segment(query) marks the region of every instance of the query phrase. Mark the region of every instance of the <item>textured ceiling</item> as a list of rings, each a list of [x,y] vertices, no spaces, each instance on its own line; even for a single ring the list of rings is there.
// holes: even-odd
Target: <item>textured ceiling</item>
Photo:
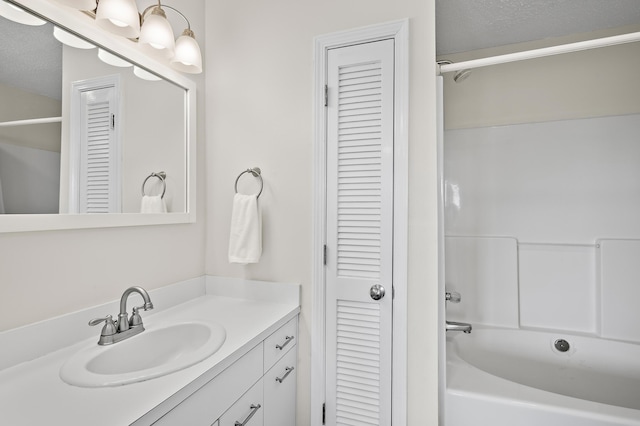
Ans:
[[[62,83],[61,68],[62,46],[52,35],[53,27],[50,23],[40,26],[30,26],[19,24],[4,18],[0,16],[0,82],[33,93],[46,96],[55,99],[61,99],[61,87]]]
[[[436,0],[437,55],[470,51],[479,49],[542,39],[582,33],[640,23],[640,0]]]

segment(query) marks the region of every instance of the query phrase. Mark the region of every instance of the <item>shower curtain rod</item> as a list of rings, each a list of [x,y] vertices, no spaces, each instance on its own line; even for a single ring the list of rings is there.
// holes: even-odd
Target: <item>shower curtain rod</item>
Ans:
[[[62,122],[62,117],[46,117],[48,118],[28,119],[18,120],[14,121],[0,122],[0,127],[8,127],[28,125],[35,124],[42,124],[51,123]]]
[[[440,74],[477,68],[487,66],[536,58],[574,52],[615,45],[640,41],[640,32],[626,34],[585,41],[543,48],[484,58],[449,64],[444,64],[440,65]]]

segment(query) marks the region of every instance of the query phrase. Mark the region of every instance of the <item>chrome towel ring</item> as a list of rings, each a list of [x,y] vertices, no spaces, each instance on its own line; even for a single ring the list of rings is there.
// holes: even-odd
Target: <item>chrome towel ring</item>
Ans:
[[[146,195],[145,190],[145,186],[147,182],[150,178],[155,177],[159,179],[162,182],[163,186],[163,190],[161,196],[161,198],[163,198],[165,194],[166,190],[166,183],[165,181],[166,177],[166,173],[163,171],[157,173],[153,172],[143,181],[142,188],[142,195],[144,196]]]
[[[264,183],[261,174],[261,170],[259,167],[255,167],[246,170],[240,173],[236,179],[234,187],[235,188],[235,192],[238,193],[238,187],[237,189],[238,182],[241,176],[246,173],[249,173],[256,177],[260,179],[260,183],[261,185],[260,190],[255,198],[259,198],[263,190]]]

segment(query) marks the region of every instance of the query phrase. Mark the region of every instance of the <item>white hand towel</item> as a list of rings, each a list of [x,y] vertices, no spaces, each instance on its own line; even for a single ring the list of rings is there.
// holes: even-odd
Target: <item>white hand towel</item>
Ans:
[[[166,205],[163,199],[160,195],[152,196],[148,196],[146,195],[142,197],[140,213],[167,213]]]
[[[247,195],[235,193],[233,204],[228,257],[230,263],[238,263],[243,264],[254,263],[258,263],[262,252],[262,233],[261,214],[258,203],[257,195]]]

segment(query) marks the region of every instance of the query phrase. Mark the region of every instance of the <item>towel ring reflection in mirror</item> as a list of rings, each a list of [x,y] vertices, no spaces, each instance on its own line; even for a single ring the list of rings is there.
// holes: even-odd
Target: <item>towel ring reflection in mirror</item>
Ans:
[[[143,181],[142,188],[142,196],[146,196],[145,190],[145,186],[147,182],[150,178],[155,177],[159,179],[162,182],[163,186],[163,190],[161,196],[161,198],[163,198],[165,194],[166,190],[166,183],[165,181],[166,177],[166,173],[163,171],[157,173],[153,172]]]
[[[257,199],[260,196],[263,190],[264,183],[261,174],[261,170],[259,167],[255,167],[246,170],[240,173],[236,179],[234,187],[235,189],[235,193],[238,193],[238,182],[241,176],[245,174],[245,173],[249,173],[256,177],[260,179],[260,189],[256,197]]]

